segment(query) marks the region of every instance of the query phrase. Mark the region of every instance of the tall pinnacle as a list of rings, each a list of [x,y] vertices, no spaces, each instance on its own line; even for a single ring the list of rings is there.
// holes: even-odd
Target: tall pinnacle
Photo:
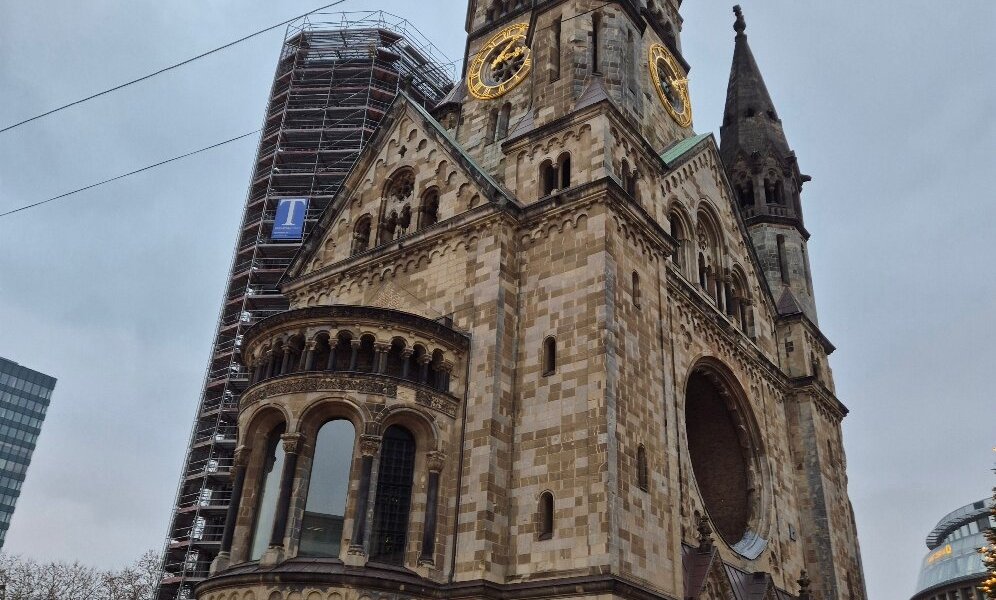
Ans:
[[[746,21],[739,5],[733,9],[736,16],[734,27],[736,32],[735,47],[729,82],[723,122],[721,129],[721,155],[728,166],[732,165],[739,151],[749,158],[754,152],[765,153],[773,149],[783,160],[791,153],[783,132],[782,126],[758,66],[748,43],[746,33]]]

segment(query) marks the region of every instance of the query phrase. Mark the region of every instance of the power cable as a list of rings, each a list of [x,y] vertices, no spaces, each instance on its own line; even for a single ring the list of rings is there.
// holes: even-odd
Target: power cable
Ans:
[[[114,177],[43,200],[1,213],[0,218],[54,201],[139,173],[188,157],[225,145],[259,133],[262,129],[260,129],[250,132],[180,155]]]
[[[284,21],[253,33],[234,41],[218,47],[191,58],[169,66],[149,74],[86,97],[40,114],[0,129],[0,134],[4,133],[25,124],[42,118],[63,110],[149,79],[236,45],[262,34],[312,14],[345,2],[345,0],[337,0],[337,1]]]

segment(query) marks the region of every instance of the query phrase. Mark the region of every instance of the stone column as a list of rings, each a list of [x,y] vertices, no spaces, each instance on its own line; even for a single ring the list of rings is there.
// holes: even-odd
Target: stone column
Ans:
[[[245,482],[246,470],[250,454],[250,449],[244,446],[239,446],[235,452],[232,476],[233,484],[231,499],[227,509],[223,535],[219,553],[210,567],[210,574],[227,569],[230,564],[230,554],[233,541],[235,528]]]
[[[373,371],[377,373],[382,374],[386,372],[387,361],[387,357],[391,347],[391,345],[386,343],[377,343],[375,346],[375,354],[374,367]]]
[[[372,470],[374,459],[380,450],[382,438],[378,436],[365,434],[360,437],[361,466],[358,490],[356,501],[352,535],[346,561],[350,566],[362,566],[366,561],[365,538],[370,489],[372,481]]]
[[[289,366],[290,358],[290,347],[285,345],[284,349],[281,364],[280,371],[281,375],[287,374]]]
[[[438,383],[437,388],[439,391],[448,392],[450,388],[450,379],[452,371],[454,367],[454,362],[447,360],[443,360],[438,371]]]
[[[361,345],[361,340],[357,339],[350,340],[351,348],[351,354],[349,364],[349,371],[356,371],[358,359],[358,355]]]
[[[269,545],[269,548],[261,559],[260,564],[273,565],[283,560],[283,544],[288,521],[291,495],[292,495],[298,456],[303,444],[303,436],[299,433],[284,433],[281,437],[285,454],[285,458],[280,483],[277,502],[275,509],[274,523]]]
[[[407,347],[402,350],[402,359],[403,361],[401,377],[403,379],[407,379],[409,375],[410,363],[410,359],[415,349]]]
[[[338,340],[330,337],[329,341],[330,349],[328,360],[324,368],[328,371],[334,371],[336,366],[337,350],[338,344]]]
[[[428,564],[434,564],[435,542],[438,514],[438,498],[440,474],[445,461],[445,454],[439,450],[428,453],[427,460],[428,477],[427,484],[426,510],[421,551],[418,561],[419,565]]]
[[[418,383],[423,384],[428,383],[429,369],[429,365],[432,359],[431,355],[427,353],[420,357],[418,361],[420,367],[419,372]]]
[[[303,359],[302,370],[307,371],[312,371],[314,368],[314,356],[317,343],[316,341],[312,341],[307,344]]]
[[[266,367],[264,377],[264,379],[270,378],[273,373],[275,356],[272,350],[268,350],[265,354]]]

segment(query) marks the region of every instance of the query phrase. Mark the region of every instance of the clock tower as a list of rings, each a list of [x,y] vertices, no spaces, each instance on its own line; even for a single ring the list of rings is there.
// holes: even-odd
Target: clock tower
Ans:
[[[712,134],[695,134],[677,0],[471,0],[468,12],[465,70],[451,93],[430,112],[401,93],[280,283],[293,309],[261,322],[244,336],[240,353],[254,380],[241,399],[239,423],[241,478],[213,576],[196,589],[201,600],[303,600],[563,598],[569,600],[785,599],[866,600],[840,425],[848,410],[836,395],[827,357],[835,349],[807,309],[813,296],[798,268],[776,277],[767,241],[784,235],[786,251],[795,253],[806,237],[797,200],[791,213],[746,211],[742,179],[763,182],[755,166],[775,170],[789,199],[802,181],[738,22],[734,69],[721,150]]]

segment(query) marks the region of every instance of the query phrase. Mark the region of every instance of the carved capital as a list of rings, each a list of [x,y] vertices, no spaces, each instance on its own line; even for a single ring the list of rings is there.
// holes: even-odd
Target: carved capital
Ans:
[[[407,348],[402,349],[401,353],[402,357],[406,360],[410,359],[414,352],[414,348],[410,347],[405,347]]]
[[[357,338],[353,338],[355,339],[350,339],[350,344],[352,348],[358,349],[362,346],[362,341]]]
[[[432,451],[427,454],[427,470],[430,472],[441,472],[445,463],[446,454],[442,451]]]
[[[240,445],[235,450],[233,463],[235,468],[245,468],[249,461],[251,454],[251,448],[244,445]]]
[[[285,453],[290,454],[294,454],[299,453],[305,437],[299,433],[286,433],[281,435],[281,439]]]
[[[448,360],[443,360],[440,365],[438,369],[447,373],[451,373],[455,365],[454,361]]]
[[[427,364],[431,362],[433,357],[429,354],[424,354],[419,357],[418,362],[421,365]]]
[[[374,346],[376,351],[379,352],[385,353],[389,352],[391,348],[391,343],[377,342]]]
[[[314,351],[317,347],[317,340],[310,340],[312,341],[308,341],[305,347],[305,350],[310,351]]]
[[[365,434],[360,436],[360,451],[363,456],[375,456],[378,452],[381,446],[382,441],[382,437],[368,434]]]

